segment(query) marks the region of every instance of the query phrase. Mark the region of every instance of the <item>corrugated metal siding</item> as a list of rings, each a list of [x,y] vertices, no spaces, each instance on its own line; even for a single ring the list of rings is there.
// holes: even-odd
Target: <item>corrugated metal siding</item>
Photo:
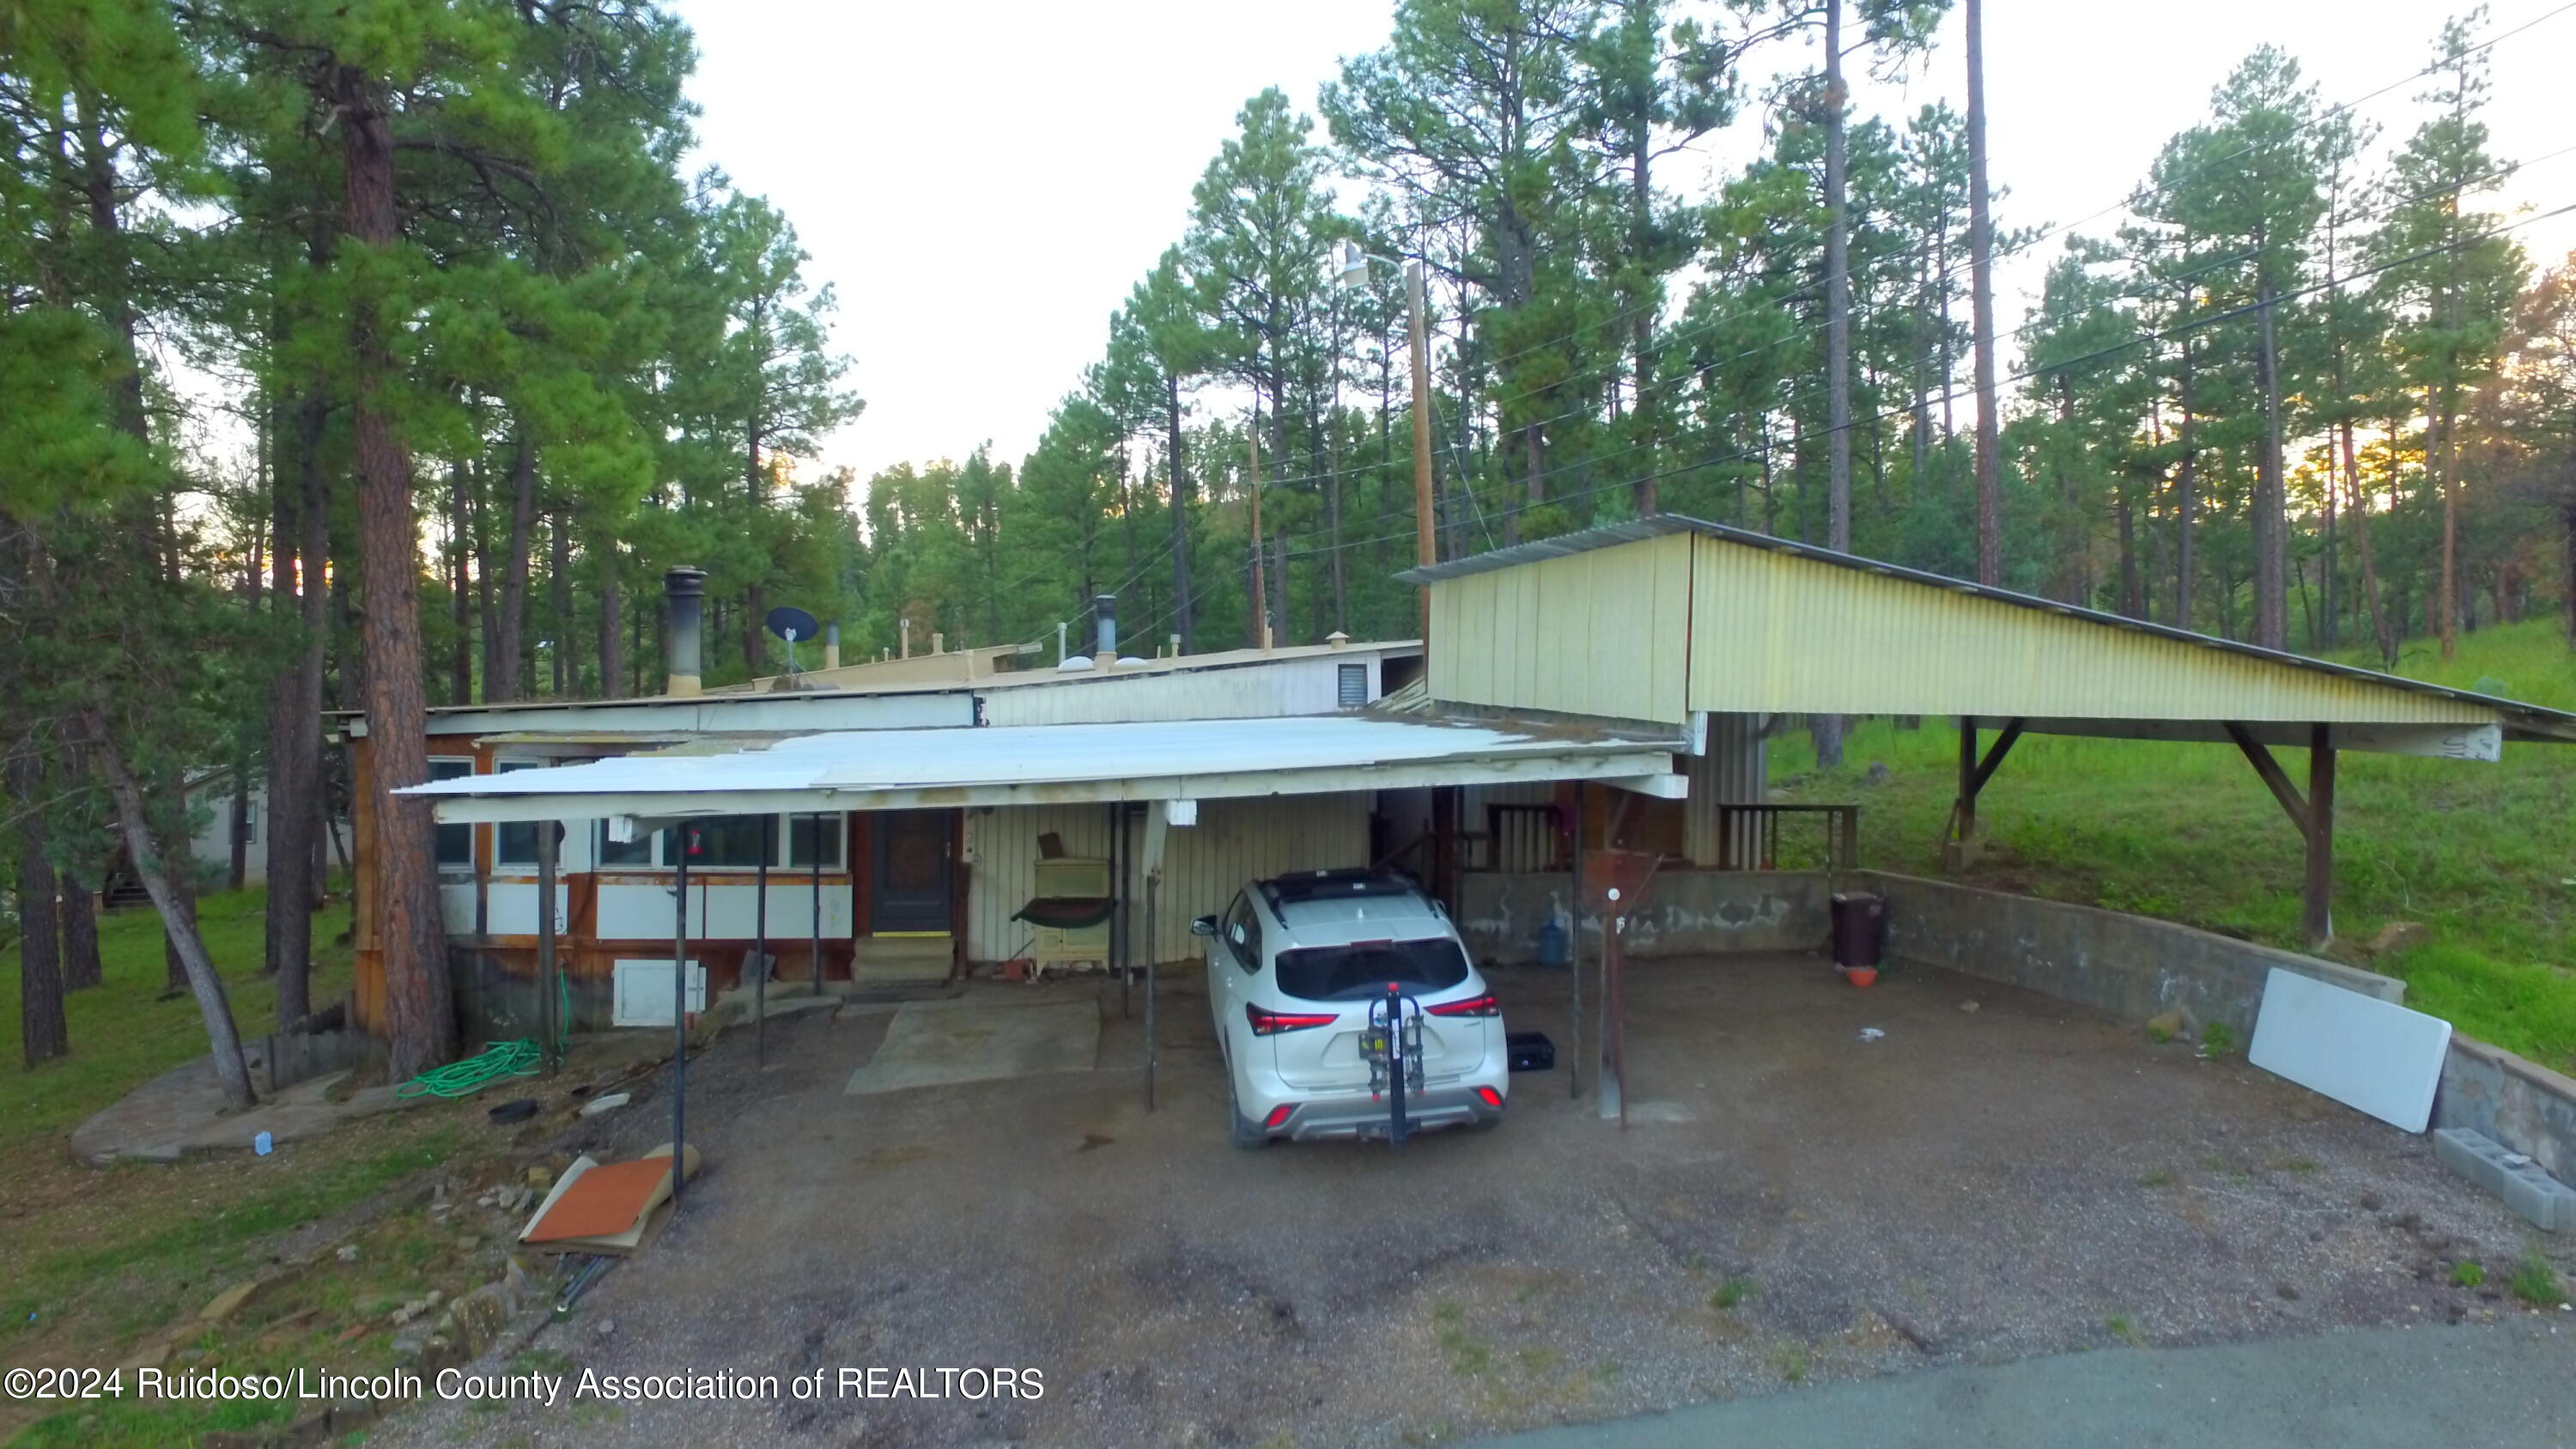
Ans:
[[[1685,801],[1685,852],[1694,865],[1716,866],[1722,858],[1717,818],[1718,804],[1761,803],[1767,796],[1767,746],[1761,732],[1761,716],[1736,713],[1722,713],[1709,716],[1707,754],[1687,758],[1689,793]],[[1752,859],[1755,825],[1750,819],[1735,824],[1739,858]]]
[[[1685,718],[1691,542],[1688,535],[1671,535],[1443,582],[1433,589],[1431,691],[1440,700],[1677,724]]]
[[[986,723],[995,726],[1267,717],[1325,714],[1338,710],[1339,666],[1359,663],[1367,669],[1369,701],[1380,693],[1379,657],[1375,653],[1351,652],[1210,670],[1066,680],[1050,684],[989,689],[983,694]]]
[[[1743,711],[2382,723],[2492,722],[2493,711],[2461,702],[2317,673],[1796,557],[1703,539],[1697,544],[1692,601],[1691,707],[1713,711]],[[1599,550],[1593,557],[1614,560],[1643,546]]]
[[[1185,963],[1199,954],[1189,926],[1195,916],[1220,912],[1246,881],[1293,870],[1366,864],[1371,796],[1359,793],[1202,801],[1197,825],[1169,830],[1165,872],[1156,921],[1156,960]],[[968,812],[966,827],[970,871],[967,950],[970,961],[993,962],[1018,954],[1033,931],[1010,917],[1034,895],[1038,834],[1056,831],[1068,855],[1108,856],[1110,810],[1104,805],[977,808]],[[1130,814],[1127,847],[1141,855],[1145,818],[1140,810]],[[1141,903],[1134,906],[1130,924],[1140,934],[1143,928]]]

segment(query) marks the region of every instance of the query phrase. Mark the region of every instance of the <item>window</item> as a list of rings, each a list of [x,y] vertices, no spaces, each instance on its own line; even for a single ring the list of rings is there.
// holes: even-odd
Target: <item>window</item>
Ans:
[[[439,868],[449,870],[471,870],[474,864],[474,826],[460,824],[440,824],[435,827],[435,862]],[[428,761],[429,779],[433,782],[470,776],[475,773],[472,759],[450,758],[434,758]]]
[[[1248,973],[1258,974],[1262,964],[1262,932],[1260,919],[1248,894],[1239,894],[1224,919],[1222,932],[1240,967]]]
[[[537,864],[537,825],[531,821],[497,825],[495,836],[495,864],[499,866],[520,866],[534,868]],[[524,769],[543,767],[553,762],[537,760],[510,760],[496,763],[496,773],[508,773]],[[555,833],[559,866],[564,832],[560,821],[551,825]]]
[[[1464,951],[1454,939],[1435,938],[1404,941],[1386,941],[1284,950],[1276,961],[1279,990],[1291,997],[1314,1001],[1342,1001],[1363,999],[1383,993],[1386,983],[1399,983],[1412,992],[1431,992],[1456,986],[1466,979],[1469,967]]]
[[[689,866],[693,869],[726,868],[752,869],[762,863],[775,816],[721,816],[690,821],[676,828],[687,843]],[[667,841],[664,854],[670,853]]]
[[[1356,708],[1368,704],[1367,666],[1363,663],[1342,663],[1337,669],[1338,706],[1345,708]]]
[[[817,848],[819,844],[821,866],[827,870],[839,869],[843,861],[843,842],[846,817],[838,814],[798,815],[789,817],[787,865],[794,868],[810,869],[816,865]]]

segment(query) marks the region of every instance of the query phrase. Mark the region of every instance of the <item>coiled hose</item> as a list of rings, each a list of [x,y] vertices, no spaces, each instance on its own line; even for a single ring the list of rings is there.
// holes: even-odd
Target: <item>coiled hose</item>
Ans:
[[[542,1055],[538,1042],[531,1037],[492,1043],[475,1056],[424,1072],[397,1088],[397,1096],[405,1099],[428,1095],[453,1100],[471,1095],[504,1078],[534,1076],[541,1070]],[[569,1042],[570,996],[568,980],[559,977],[558,1050]]]

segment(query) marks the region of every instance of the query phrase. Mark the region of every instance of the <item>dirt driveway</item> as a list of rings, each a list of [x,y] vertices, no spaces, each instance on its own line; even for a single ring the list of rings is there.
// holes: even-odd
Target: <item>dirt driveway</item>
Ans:
[[[2517,1312],[2494,1288],[2526,1240],[2514,1219],[2437,1168],[2426,1145],[2231,1060],[2212,1061],[2060,1002],[1939,972],[1901,972],[1857,993],[1812,958],[1668,960],[1632,970],[1629,1129],[1568,1098],[1565,1072],[1520,1076],[1500,1130],[1383,1144],[1232,1150],[1200,983],[1166,983],[1161,1112],[1141,1109],[1137,1026],[1106,989],[1099,1070],[851,1097],[842,1088],[884,1033],[885,1015],[773,1022],[770,1065],[755,1072],[747,1033],[731,1033],[691,1070],[691,1131],[710,1161],[671,1230],[538,1341],[547,1362],[619,1374],[999,1365],[1043,1370],[1044,1399],[418,1409],[378,1431],[371,1443],[811,1442],[866,1445],[1412,1445],[1893,1372],[2131,1342],[2174,1344]],[[1501,971],[1495,977],[1513,1027],[1566,1037],[1562,974]],[[666,1135],[650,1108],[614,1128],[628,1151]],[[2485,1289],[2454,1288],[2451,1265],[2470,1256],[2489,1265]],[[978,986],[1005,1002],[1029,988]]]

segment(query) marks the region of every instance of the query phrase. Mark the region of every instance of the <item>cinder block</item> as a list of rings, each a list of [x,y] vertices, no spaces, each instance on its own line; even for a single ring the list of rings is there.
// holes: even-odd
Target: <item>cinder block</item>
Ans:
[[[2513,1153],[2477,1131],[2463,1128],[2441,1128],[2433,1133],[2438,1161],[2504,1201],[2511,1210],[2545,1231],[2576,1230],[2576,1192],[2552,1177],[2529,1157]]]

